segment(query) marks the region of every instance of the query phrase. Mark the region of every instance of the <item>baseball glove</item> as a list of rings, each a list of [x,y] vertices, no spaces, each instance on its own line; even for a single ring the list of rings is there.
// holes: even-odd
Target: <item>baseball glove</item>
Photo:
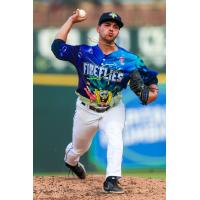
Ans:
[[[143,72],[141,73],[140,71],[136,70],[134,70],[130,75],[130,87],[133,92],[138,96],[140,100],[143,105],[148,105],[146,104],[150,103],[156,99],[158,94],[158,89],[156,84],[158,83],[158,80],[155,73],[150,73],[153,71]]]

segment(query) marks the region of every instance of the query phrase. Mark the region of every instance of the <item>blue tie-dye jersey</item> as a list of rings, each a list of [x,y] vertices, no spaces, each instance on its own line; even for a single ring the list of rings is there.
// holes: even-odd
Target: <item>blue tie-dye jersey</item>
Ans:
[[[118,50],[106,55],[102,52],[98,45],[95,46],[81,45],[74,46],[66,44],[65,42],[59,39],[55,39],[52,45],[52,50],[54,54],[58,59],[68,61],[72,63],[76,67],[78,74],[79,79],[77,91],[80,95],[89,99],[92,101],[97,101],[99,105],[104,105],[103,101],[107,106],[113,97],[117,96],[122,90],[127,87],[127,84],[130,79],[130,73],[135,70],[139,70],[140,73],[146,85],[156,82],[152,82],[152,77],[157,77],[157,72],[152,71],[147,68],[142,60],[136,55],[118,46]]]

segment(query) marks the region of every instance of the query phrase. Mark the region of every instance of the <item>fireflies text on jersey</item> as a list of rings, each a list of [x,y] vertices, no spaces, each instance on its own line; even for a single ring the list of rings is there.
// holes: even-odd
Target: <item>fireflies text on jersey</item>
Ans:
[[[85,63],[84,61],[83,65],[84,69],[84,74],[87,75],[93,76],[99,78],[99,79],[103,78],[102,79],[114,82],[121,82],[124,76],[124,74],[120,71],[109,69],[108,67],[104,66],[100,66],[89,63]]]

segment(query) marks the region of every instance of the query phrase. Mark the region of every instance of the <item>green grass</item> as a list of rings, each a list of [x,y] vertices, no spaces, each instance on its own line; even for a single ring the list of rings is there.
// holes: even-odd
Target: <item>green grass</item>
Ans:
[[[166,178],[166,173],[165,169],[139,169],[135,170],[123,170],[122,175],[125,176],[132,176],[148,178],[156,179],[160,179],[165,180]],[[33,176],[64,176],[68,175],[68,172],[44,172],[40,173],[34,173]],[[105,175],[105,172],[101,171],[97,172],[89,172],[88,174],[94,175],[96,174]]]
[[[166,178],[166,173],[165,169],[145,169],[143,170],[141,169],[139,170],[123,171],[123,175],[134,176],[148,178],[156,179],[160,179],[165,180]]]

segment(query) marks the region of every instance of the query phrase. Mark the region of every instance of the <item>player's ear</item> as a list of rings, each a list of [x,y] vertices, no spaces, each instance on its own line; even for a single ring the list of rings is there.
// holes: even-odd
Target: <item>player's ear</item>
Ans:
[[[97,26],[96,29],[96,30],[99,34],[99,27],[101,26]]]

